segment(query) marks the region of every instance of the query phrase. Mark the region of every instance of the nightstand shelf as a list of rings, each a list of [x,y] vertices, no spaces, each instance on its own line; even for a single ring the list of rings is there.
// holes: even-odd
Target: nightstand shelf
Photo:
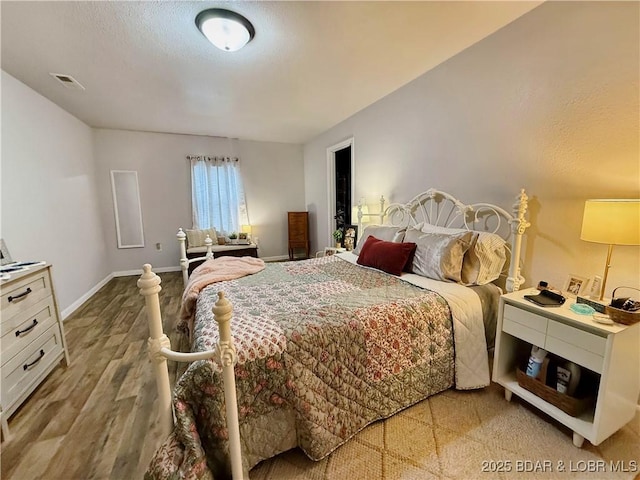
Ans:
[[[505,399],[510,400],[513,393],[572,430],[574,446],[581,447],[585,438],[596,446],[634,418],[640,387],[640,359],[638,349],[640,338],[640,325],[627,326],[621,325],[607,326],[595,323],[590,316],[578,315],[570,311],[571,298],[560,308],[541,308],[524,299],[524,294],[532,292],[520,291],[501,296],[494,358],[493,381],[505,387]],[[573,362],[591,372],[591,377],[597,379],[597,393],[594,404],[578,417],[573,417],[518,384],[515,371],[532,345],[536,345],[559,357]]]

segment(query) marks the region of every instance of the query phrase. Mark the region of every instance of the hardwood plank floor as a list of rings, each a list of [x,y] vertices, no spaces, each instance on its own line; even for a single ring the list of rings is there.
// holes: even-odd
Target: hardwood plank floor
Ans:
[[[158,431],[154,402],[157,393],[146,345],[148,331],[143,299],[136,287],[137,276],[114,278],[64,322],[71,362],[68,367],[61,363],[9,420],[12,438],[1,443],[0,475],[3,480],[52,479],[141,479],[153,453],[163,440],[153,433]],[[181,272],[162,273],[161,309],[166,332],[171,338],[173,347],[178,348],[173,326],[178,313],[183,285]],[[170,377],[173,386],[177,366],[170,363]]]

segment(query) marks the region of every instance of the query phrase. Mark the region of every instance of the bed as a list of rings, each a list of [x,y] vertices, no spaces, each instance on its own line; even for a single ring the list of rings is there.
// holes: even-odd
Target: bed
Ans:
[[[521,238],[529,224],[526,220],[527,196],[521,191],[511,213],[493,204],[464,204],[446,192],[430,189],[405,204],[391,204],[381,214],[387,225],[366,227],[356,251],[301,261],[268,264],[260,269],[259,259],[246,259],[246,275],[224,276],[210,264],[214,283],[206,286],[206,264],[195,270],[189,282],[200,285],[196,297],[187,285],[181,325],[190,338],[192,354],[173,353],[162,330],[157,296],[160,281],[146,264],[139,285],[147,303],[151,334],[149,348],[156,370],[163,422],[170,434],[149,465],[148,478],[228,478],[248,478],[248,472],[257,462],[298,446],[314,461],[325,457],[366,426],[448,388],[471,389],[489,385],[488,351],[494,338],[497,299],[503,290],[516,291],[524,280],[520,273]],[[477,285],[462,281],[462,265],[438,260],[433,266],[433,252],[446,252],[451,261],[478,245],[480,236],[493,239],[497,235],[509,240],[502,250],[511,253],[495,280]],[[390,274],[379,269],[398,251],[413,248],[411,264],[415,273]],[[165,358],[194,361],[178,381],[171,402]],[[459,280],[453,282],[449,272],[458,269]],[[233,263],[243,259],[217,259]]]

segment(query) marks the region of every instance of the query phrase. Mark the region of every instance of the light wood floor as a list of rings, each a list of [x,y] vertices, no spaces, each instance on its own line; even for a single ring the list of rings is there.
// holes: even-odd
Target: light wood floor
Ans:
[[[59,479],[141,479],[152,455],[163,440],[157,436],[156,414],[153,402],[157,395],[146,345],[148,334],[143,298],[136,291],[137,277],[114,278],[64,322],[71,361],[69,368],[61,363],[9,420],[11,438],[1,444],[1,476],[2,480]],[[179,307],[182,289],[181,272],[161,273],[163,289],[160,298],[166,333],[171,332]],[[176,378],[173,370],[171,382]]]

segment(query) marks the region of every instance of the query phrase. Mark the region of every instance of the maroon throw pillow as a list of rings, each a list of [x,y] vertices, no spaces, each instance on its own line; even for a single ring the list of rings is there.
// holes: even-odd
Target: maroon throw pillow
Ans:
[[[375,268],[394,275],[400,275],[404,269],[406,264],[412,259],[416,248],[416,243],[400,243],[385,241],[379,239],[373,236],[369,236],[362,247],[357,260],[358,264]]]

